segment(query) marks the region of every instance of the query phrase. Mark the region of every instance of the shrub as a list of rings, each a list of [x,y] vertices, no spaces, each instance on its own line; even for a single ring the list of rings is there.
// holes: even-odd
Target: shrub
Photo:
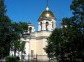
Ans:
[[[6,62],[19,62],[19,57],[12,56],[8,56],[5,58]]]

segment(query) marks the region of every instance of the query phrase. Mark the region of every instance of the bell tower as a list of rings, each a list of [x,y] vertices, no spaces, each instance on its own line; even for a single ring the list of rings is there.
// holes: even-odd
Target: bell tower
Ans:
[[[36,31],[35,30],[35,29],[32,23],[28,23],[28,33],[30,33],[30,34]]]
[[[43,11],[38,20],[38,31],[53,31],[56,27],[56,19],[53,13],[49,8],[48,5],[48,0],[47,1],[47,5],[45,10]]]

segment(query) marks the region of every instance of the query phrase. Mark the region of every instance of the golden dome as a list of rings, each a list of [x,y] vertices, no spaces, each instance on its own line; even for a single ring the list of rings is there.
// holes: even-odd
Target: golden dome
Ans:
[[[54,17],[54,14],[50,11],[44,11],[41,15],[40,17],[43,17],[41,18],[46,17]]]
[[[53,12],[50,11],[48,7],[46,7],[46,10],[42,12],[42,13],[40,17],[43,18],[54,17],[54,16]]]
[[[38,20],[39,21],[43,21],[41,20],[46,19],[51,20],[52,18],[56,18],[55,17],[52,11],[50,11],[48,7],[45,8],[47,9],[43,11]]]

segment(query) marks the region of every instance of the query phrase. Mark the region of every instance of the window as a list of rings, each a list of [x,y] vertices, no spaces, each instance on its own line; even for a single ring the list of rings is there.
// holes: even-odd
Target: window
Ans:
[[[54,28],[54,23],[52,21],[52,28]]]
[[[48,30],[48,27],[49,23],[47,21],[46,23],[46,30]]]
[[[41,29],[42,31],[42,22],[40,22]]]
[[[29,27],[29,33],[33,32],[32,31],[32,27]]]

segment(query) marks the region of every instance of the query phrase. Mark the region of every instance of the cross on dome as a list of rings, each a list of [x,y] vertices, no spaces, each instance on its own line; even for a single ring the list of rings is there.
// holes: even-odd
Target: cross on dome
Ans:
[[[47,11],[49,11],[49,7],[47,5],[46,10]]]
[[[48,4],[48,0],[46,0],[46,4],[47,2],[46,7],[46,11],[50,10],[49,9]]]

